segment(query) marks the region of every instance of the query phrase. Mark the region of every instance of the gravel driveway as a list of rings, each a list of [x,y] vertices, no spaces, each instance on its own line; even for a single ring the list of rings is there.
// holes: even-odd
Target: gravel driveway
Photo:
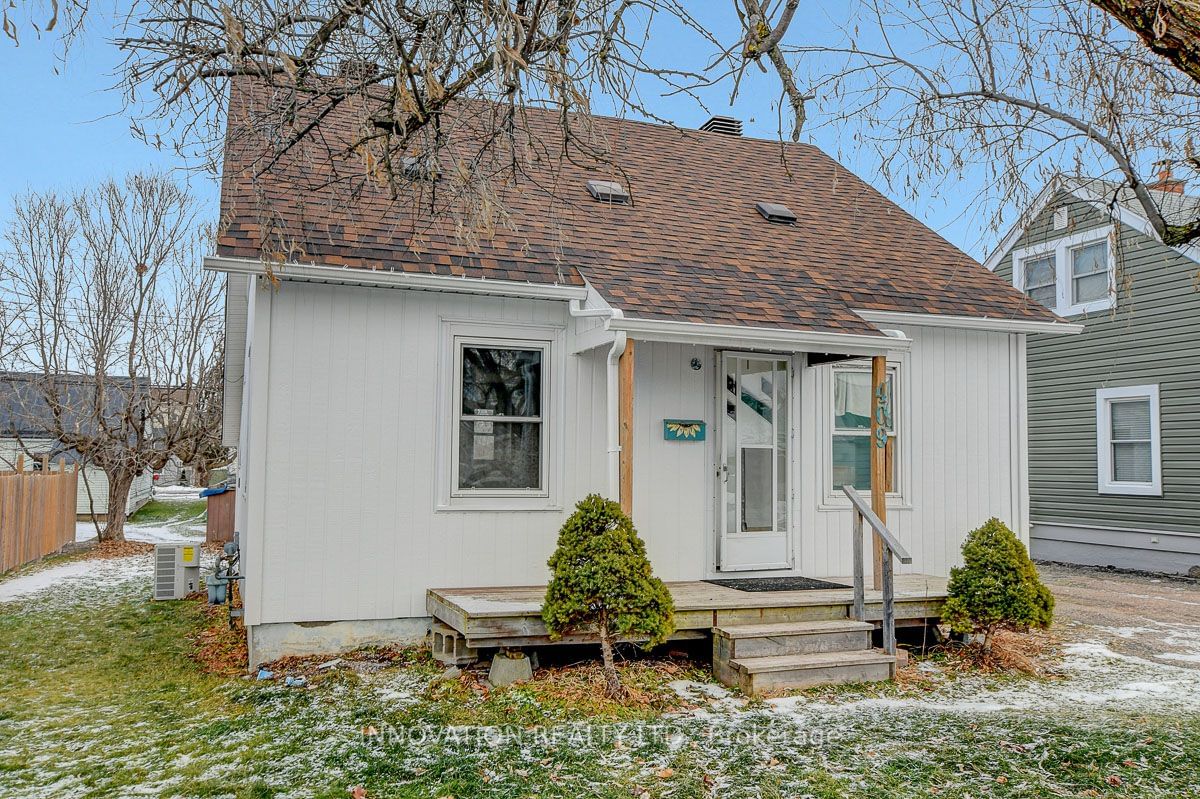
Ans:
[[[1115,651],[1149,660],[1200,669],[1200,580],[1113,572],[1101,569],[1053,564],[1038,564],[1041,575],[1056,597],[1056,632],[1067,640],[1096,640],[1098,632],[1107,637],[1107,645]]]

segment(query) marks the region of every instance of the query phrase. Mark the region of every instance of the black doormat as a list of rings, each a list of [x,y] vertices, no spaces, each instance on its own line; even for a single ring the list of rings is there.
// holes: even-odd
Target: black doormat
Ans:
[[[795,577],[755,578],[711,580],[703,581],[712,584],[745,592],[768,592],[849,588],[850,586],[835,583],[801,576]]]

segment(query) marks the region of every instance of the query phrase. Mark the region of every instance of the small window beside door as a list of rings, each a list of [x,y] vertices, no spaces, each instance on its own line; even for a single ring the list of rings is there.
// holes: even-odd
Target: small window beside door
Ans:
[[[832,469],[831,488],[837,493],[845,485],[850,485],[862,492],[871,491],[871,452],[873,444],[871,432],[872,395],[870,366],[856,365],[833,366],[831,459]],[[893,494],[897,491],[897,467],[898,429],[896,423],[896,368],[888,367],[887,378],[886,432],[885,463],[886,491]]]
[[[1097,390],[1097,449],[1098,493],[1105,494],[1161,496],[1161,452],[1158,385],[1146,385]]]

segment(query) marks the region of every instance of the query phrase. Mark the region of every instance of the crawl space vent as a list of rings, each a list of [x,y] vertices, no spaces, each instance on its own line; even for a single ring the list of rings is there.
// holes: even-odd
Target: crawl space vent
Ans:
[[[756,209],[767,221],[775,223],[794,223],[798,220],[793,212],[785,205],[775,203],[757,202]]]
[[[609,203],[628,204],[630,200],[630,196],[628,192],[621,184],[614,181],[600,180],[589,180],[586,185],[588,191],[596,200]]]

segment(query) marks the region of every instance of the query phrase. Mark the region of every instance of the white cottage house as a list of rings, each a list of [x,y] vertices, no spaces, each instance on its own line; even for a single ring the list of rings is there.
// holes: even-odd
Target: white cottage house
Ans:
[[[228,273],[226,432],[241,457],[238,506],[252,660],[373,641],[420,638],[430,628],[431,589],[544,585],[558,529],[576,501],[592,491],[620,499],[630,510],[658,575],[669,581],[797,575],[824,577],[851,573],[850,506],[841,486],[870,490],[871,356],[885,356],[892,403],[886,449],[887,522],[913,558],[900,572],[944,577],[956,561],[964,533],[995,515],[1028,536],[1025,370],[1026,334],[1074,331],[812,146],[597,117],[592,123],[611,155],[607,164],[552,157],[539,164],[544,175],[507,187],[508,223],[486,241],[462,242],[449,219],[425,218],[368,183],[351,203],[336,200],[319,160],[294,152],[255,179],[266,149],[232,136],[222,184],[223,233],[207,268]],[[349,136],[350,121],[333,114],[321,125],[327,141]],[[291,256],[269,268],[260,255],[265,242],[285,242]],[[552,136],[553,116],[531,111]],[[233,119],[245,99],[235,87]]]

